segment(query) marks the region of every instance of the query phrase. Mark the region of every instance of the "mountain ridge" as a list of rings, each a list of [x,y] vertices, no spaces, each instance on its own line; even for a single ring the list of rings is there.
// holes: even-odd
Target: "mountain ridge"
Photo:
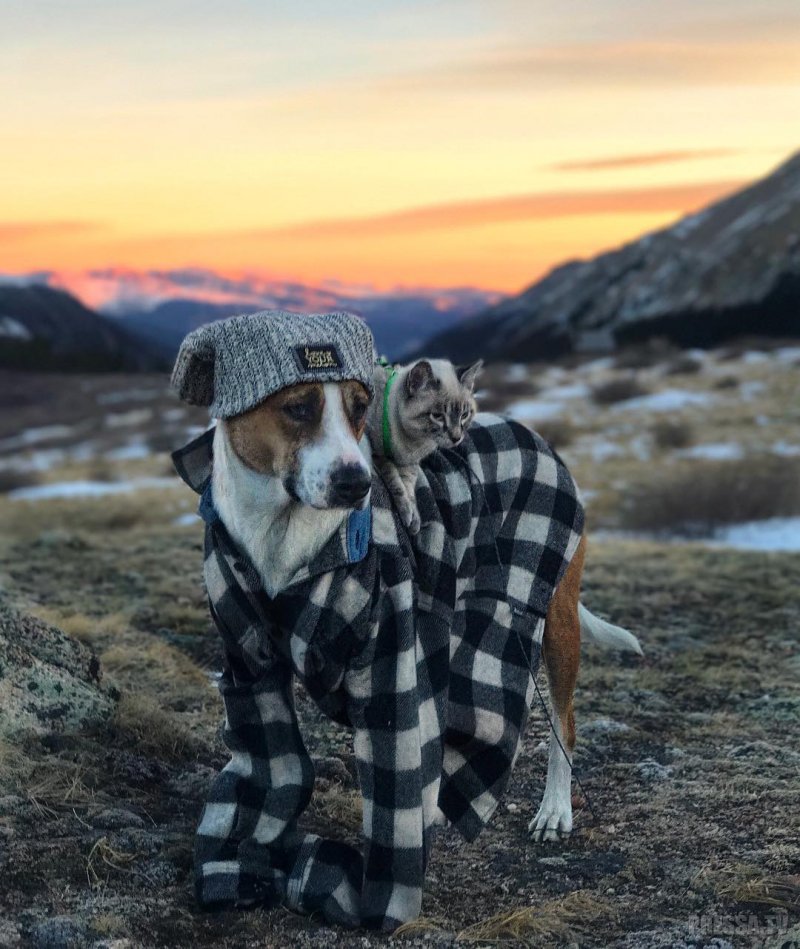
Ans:
[[[457,360],[549,357],[576,350],[604,351],[659,335],[685,346],[711,346],[738,334],[800,336],[800,151],[767,176],[672,225],[590,259],[566,261],[516,295],[507,298],[462,322],[455,332],[446,331],[430,339],[415,355],[448,356]]]

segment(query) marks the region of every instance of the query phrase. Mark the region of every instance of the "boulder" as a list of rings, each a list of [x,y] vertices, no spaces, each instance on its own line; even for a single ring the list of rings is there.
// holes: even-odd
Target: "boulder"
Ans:
[[[0,740],[7,740],[33,732],[40,735],[90,729],[104,724],[114,711],[118,694],[114,687],[102,683],[99,660],[87,646],[71,638],[56,627],[13,609],[0,594]]]

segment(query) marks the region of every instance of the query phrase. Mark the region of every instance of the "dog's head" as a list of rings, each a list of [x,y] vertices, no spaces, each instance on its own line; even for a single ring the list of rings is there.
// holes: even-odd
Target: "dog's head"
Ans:
[[[225,421],[230,444],[238,459],[250,470],[279,480],[292,499],[316,508],[360,508],[366,505],[371,483],[370,466],[359,446],[365,428],[370,394],[363,384],[354,379],[340,382],[304,383],[283,388],[252,409]]]

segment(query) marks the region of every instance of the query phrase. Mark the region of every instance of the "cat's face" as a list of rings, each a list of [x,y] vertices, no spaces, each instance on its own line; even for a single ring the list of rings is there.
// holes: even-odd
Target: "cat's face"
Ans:
[[[482,360],[467,366],[456,367],[448,360],[433,359],[419,361],[410,367],[404,378],[404,427],[421,440],[432,442],[438,448],[453,447],[460,443],[476,411],[476,404],[473,396],[475,380],[482,367]]]

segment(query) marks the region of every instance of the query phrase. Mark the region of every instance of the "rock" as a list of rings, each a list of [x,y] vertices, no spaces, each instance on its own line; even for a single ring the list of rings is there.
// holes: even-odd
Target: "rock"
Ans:
[[[118,696],[116,689],[102,684],[99,660],[85,645],[71,638],[55,627],[14,610],[0,597],[0,739],[11,739],[29,731],[40,735],[94,728],[106,722],[113,712]]]
[[[643,780],[650,782],[657,782],[667,780],[672,776],[672,770],[668,765],[663,765],[651,758],[638,763],[635,768]]]
[[[11,921],[0,919],[0,946],[12,948],[21,945],[21,938],[19,926]]]
[[[110,830],[135,827],[144,827],[144,820],[136,814],[128,810],[124,809],[109,808],[102,811],[95,815],[92,819],[92,823],[96,828]]]
[[[578,732],[581,737],[586,738],[626,733],[631,730],[627,724],[610,719],[601,718],[596,720],[584,723],[578,727]]]
[[[66,916],[56,916],[35,925],[30,934],[30,940],[35,949],[77,949],[88,944],[87,928],[73,918]]]

